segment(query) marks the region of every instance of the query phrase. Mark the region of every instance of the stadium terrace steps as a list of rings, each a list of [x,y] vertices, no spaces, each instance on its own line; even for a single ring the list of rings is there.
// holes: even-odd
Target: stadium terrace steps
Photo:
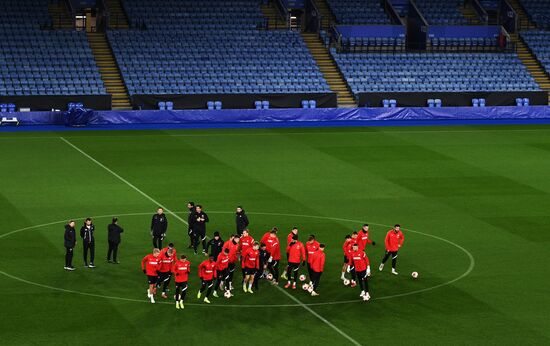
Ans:
[[[87,33],[88,40],[93,53],[103,81],[105,85],[107,92],[112,95],[112,109],[132,109],[131,104],[126,87],[122,79],[120,72],[113,54],[106,37],[105,33]]]
[[[48,11],[52,20],[54,30],[55,29],[71,29],[74,27],[72,18],[70,13],[64,2],[61,1],[56,3],[52,3],[48,5]]]
[[[319,11],[320,12],[322,21],[321,24],[322,29],[326,30],[330,29],[332,25],[336,23],[336,18],[327,3],[326,0],[313,0]]]
[[[529,18],[524,8],[519,1],[520,0],[509,0],[509,3],[516,12],[518,17],[518,21],[519,27],[522,30],[532,29],[536,28],[536,26]]]
[[[109,29],[128,29],[129,25],[128,18],[120,0],[105,0],[105,4],[110,14],[109,19]]]
[[[272,1],[267,4],[261,4],[261,11],[263,15],[268,21],[268,29],[271,30],[279,29],[283,29],[287,27],[286,23],[283,21],[280,15]]]
[[[347,83],[327,49],[319,38],[317,34],[312,34],[302,33],[303,39],[320,69],[320,70],[332,91],[337,93],[338,108],[350,108],[357,107],[357,104]]]
[[[542,89],[548,92],[548,103],[550,106],[550,76],[546,72],[541,64],[522,38],[517,34],[510,34],[511,38],[516,42],[517,52],[518,56],[529,72]]]
[[[468,21],[470,25],[482,25],[482,24],[473,8],[470,4],[464,6],[463,7],[462,5],[460,9],[462,14]]]

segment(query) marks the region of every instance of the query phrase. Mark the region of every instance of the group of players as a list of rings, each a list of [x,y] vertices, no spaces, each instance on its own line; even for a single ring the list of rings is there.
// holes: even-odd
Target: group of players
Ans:
[[[196,255],[199,242],[202,242],[203,254],[208,257],[198,265],[198,275],[201,280],[201,286],[197,294],[197,299],[203,298],[204,303],[210,304],[210,296],[219,297],[218,291],[228,298],[233,296],[234,287],[233,283],[235,270],[240,266],[242,271],[242,287],[244,292],[252,294],[257,289],[260,279],[265,279],[273,285],[279,285],[279,278],[286,280],[285,289],[296,289],[298,279],[305,282],[305,275],[300,275],[300,268],[307,265],[309,283],[301,286],[313,296],[318,296],[319,282],[325,266],[325,244],[319,243],[314,235],[310,235],[304,245],[298,238],[298,227],[293,227],[286,239],[287,244],[286,248],[287,266],[280,276],[279,269],[281,258],[281,247],[276,226],[264,234],[259,242],[250,235],[248,218],[241,206],[236,209],[236,233],[231,235],[228,241],[222,241],[219,232],[215,232],[212,239],[206,243],[206,224],[210,220],[200,205],[195,206],[193,202],[189,202],[189,229],[190,247]],[[141,266],[148,279],[147,297],[154,304],[157,289],[162,289],[162,298],[167,299],[168,286],[173,276],[176,285],[175,298],[177,309],[183,309],[188,286],[188,279],[191,272],[191,263],[185,254],[178,257],[173,243],[162,249],[162,241],[166,235],[167,222],[162,208],[158,208],[157,212],[153,217],[151,228],[154,250],[142,259]],[[365,223],[359,231],[345,237],[343,246],[344,258],[341,279],[345,285],[360,286],[360,297],[366,301],[370,300],[368,279],[371,274],[370,262],[365,252],[367,244],[376,245],[369,237],[369,226]],[[387,234],[385,240],[386,251],[378,270],[382,271],[387,260],[392,257],[392,274],[396,275],[397,254],[404,241],[404,236],[398,223]],[[346,278],[346,273],[350,273],[351,281]]]

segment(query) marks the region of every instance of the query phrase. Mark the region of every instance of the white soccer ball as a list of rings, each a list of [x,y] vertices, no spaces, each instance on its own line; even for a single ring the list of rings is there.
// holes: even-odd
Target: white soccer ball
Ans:
[[[414,271],[415,272],[412,272],[411,276],[413,276],[411,277],[415,279],[418,278],[418,274],[419,276],[418,272]]]
[[[305,291],[307,291],[309,289],[309,285],[305,283],[302,285],[302,289]]]
[[[309,286],[308,284],[308,289],[306,290],[310,293],[314,292],[313,291],[313,286]]]
[[[344,285],[347,286],[350,284],[350,280],[348,279],[344,279],[343,282]]]
[[[306,280],[306,276],[303,274],[299,276],[299,280],[302,281],[302,282]]]
[[[273,280],[273,276],[271,273],[266,276],[267,280],[271,280],[269,281]]]
[[[224,293],[224,297],[228,299],[232,296],[231,295],[230,291],[225,291]]]

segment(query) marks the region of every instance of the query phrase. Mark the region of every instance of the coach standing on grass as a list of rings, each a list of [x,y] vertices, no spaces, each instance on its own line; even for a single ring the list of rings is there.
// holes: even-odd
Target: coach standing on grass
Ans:
[[[120,243],[121,239],[120,233],[123,233],[123,229],[118,224],[118,218],[114,217],[111,224],[108,227],[108,245],[107,262],[110,263],[119,264],[117,257],[118,247]]]
[[[155,248],[162,249],[162,242],[165,236],[167,229],[167,225],[168,223],[162,207],[158,207],[156,214],[153,215],[151,223],[151,236],[153,239],[153,247]]]
[[[189,249],[193,248],[194,240],[194,235],[192,227],[193,220],[192,219],[194,215],[195,211],[195,204],[193,201],[189,201],[187,205],[187,207],[189,211],[187,225],[188,223],[188,234],[190,241],[188,248]]]
[[[192,226],[194,238],[194,253],[197,254],[197,249],[200,240],[202,243],[203,248],[202,252],[206,255],[206,224],[209,220],[208,216],[202,209],[202,205],[196,205],[194,214],[191,220],[192,222]]]
[[[74,252],[74,248],[76,245],[76,239],[75,222],[71,219],[66,226],[65,224],[64,245],[66,249],[65,261],[65,265],[64,269],[71,271],[75,270],[72,264],[72,261]]]
[[[249,223],[248,217],[247,216],[244,210],[241,206],[238,206],[236,210],[236,229],[238,236],[242,236],[243,231],[248,227]]]
[[[80,235],[83,240],[83,253],[84,265],[85,267],[94,268],[95,248],[95,242],[94,235],[95,227],[92,222],[92,218],[87,218],[84,224],[80,230]],[[88,265],[88,250],[90,253],[90,261]]]

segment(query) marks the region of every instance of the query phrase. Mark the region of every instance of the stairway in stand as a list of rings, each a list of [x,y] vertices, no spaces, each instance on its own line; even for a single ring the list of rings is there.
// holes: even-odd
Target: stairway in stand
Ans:
[[[122,6],[121,0],[105,0],[105,5],[109,12],[109,29],[129,29],[129,24],[127,16]]]
[[[278,10],[272,1],[267,4],[261,4],[261,10],[263,15],[267,20],[268,26],[268,30],[283,29],[287,28],[287,24],[283,20]]]
[[[550,106],[550,78],[548,74],[544,69],[535,56],[521,37],[517,34],[510,34],[512,40],[516,42],[517,52],[520,59],[529,72],[542,89],[548,92],[548,103]]]
[[[114,56],[107,39],[106,34],[102,33],[87,33],[88,41],[93,53],[103,81],[108,93],[112,95],[112,109],[124,110],[125,109],[132,109],[130,99],[117,64]]]
[[[66,5],[61,1],[56,3],[52,3],[48,5],[48,11],[52,20],[54,30],[55,29],[71,29],[74,27],[70,12]]]
[[[330,29],[331,25],[335,24],[336,23],[336,19],[330,8],[327,3],[326,0],[313,0],[321,15],[321,26],[323,30],[327,30]]]
[[[481,21],[480,21],[478,16],[472,6],[473,5],[467,4],[469,5],[461,6],[460,9],[462,14],[468,21],[470,25],[482,25]]]
[[[512,41],[516,43],[516,47],[517,53],[522,62],[526,67],[529,72],[542,89],[548,92],[548,104],[550,105],[550,77],[536,58],[536,57],[527,45],[519,35],[516,33],[514,34],[510,34]],[[535,29],[536,25],[531,22],[527,14],[521,5],[517,0],[510,0],[509,2],[516,12],[517,13],[519,26],[521,30],[526,30]]]
[[[302,33],[302,36],[308,48],[315,60],[328,84],[333,92],[337,93],[338,108],[350,108],[357,107],[356,101],[338,67],[327,49],[321,41],[317,34]]]
[[[520,31],[521,30],[525,30],[534,29],[536,28],[535,24],[530,21],[528,16],[523,7],[519,2],[519,0],[509,0],[509,3],[516,12],[518,17],[518,22]]]

